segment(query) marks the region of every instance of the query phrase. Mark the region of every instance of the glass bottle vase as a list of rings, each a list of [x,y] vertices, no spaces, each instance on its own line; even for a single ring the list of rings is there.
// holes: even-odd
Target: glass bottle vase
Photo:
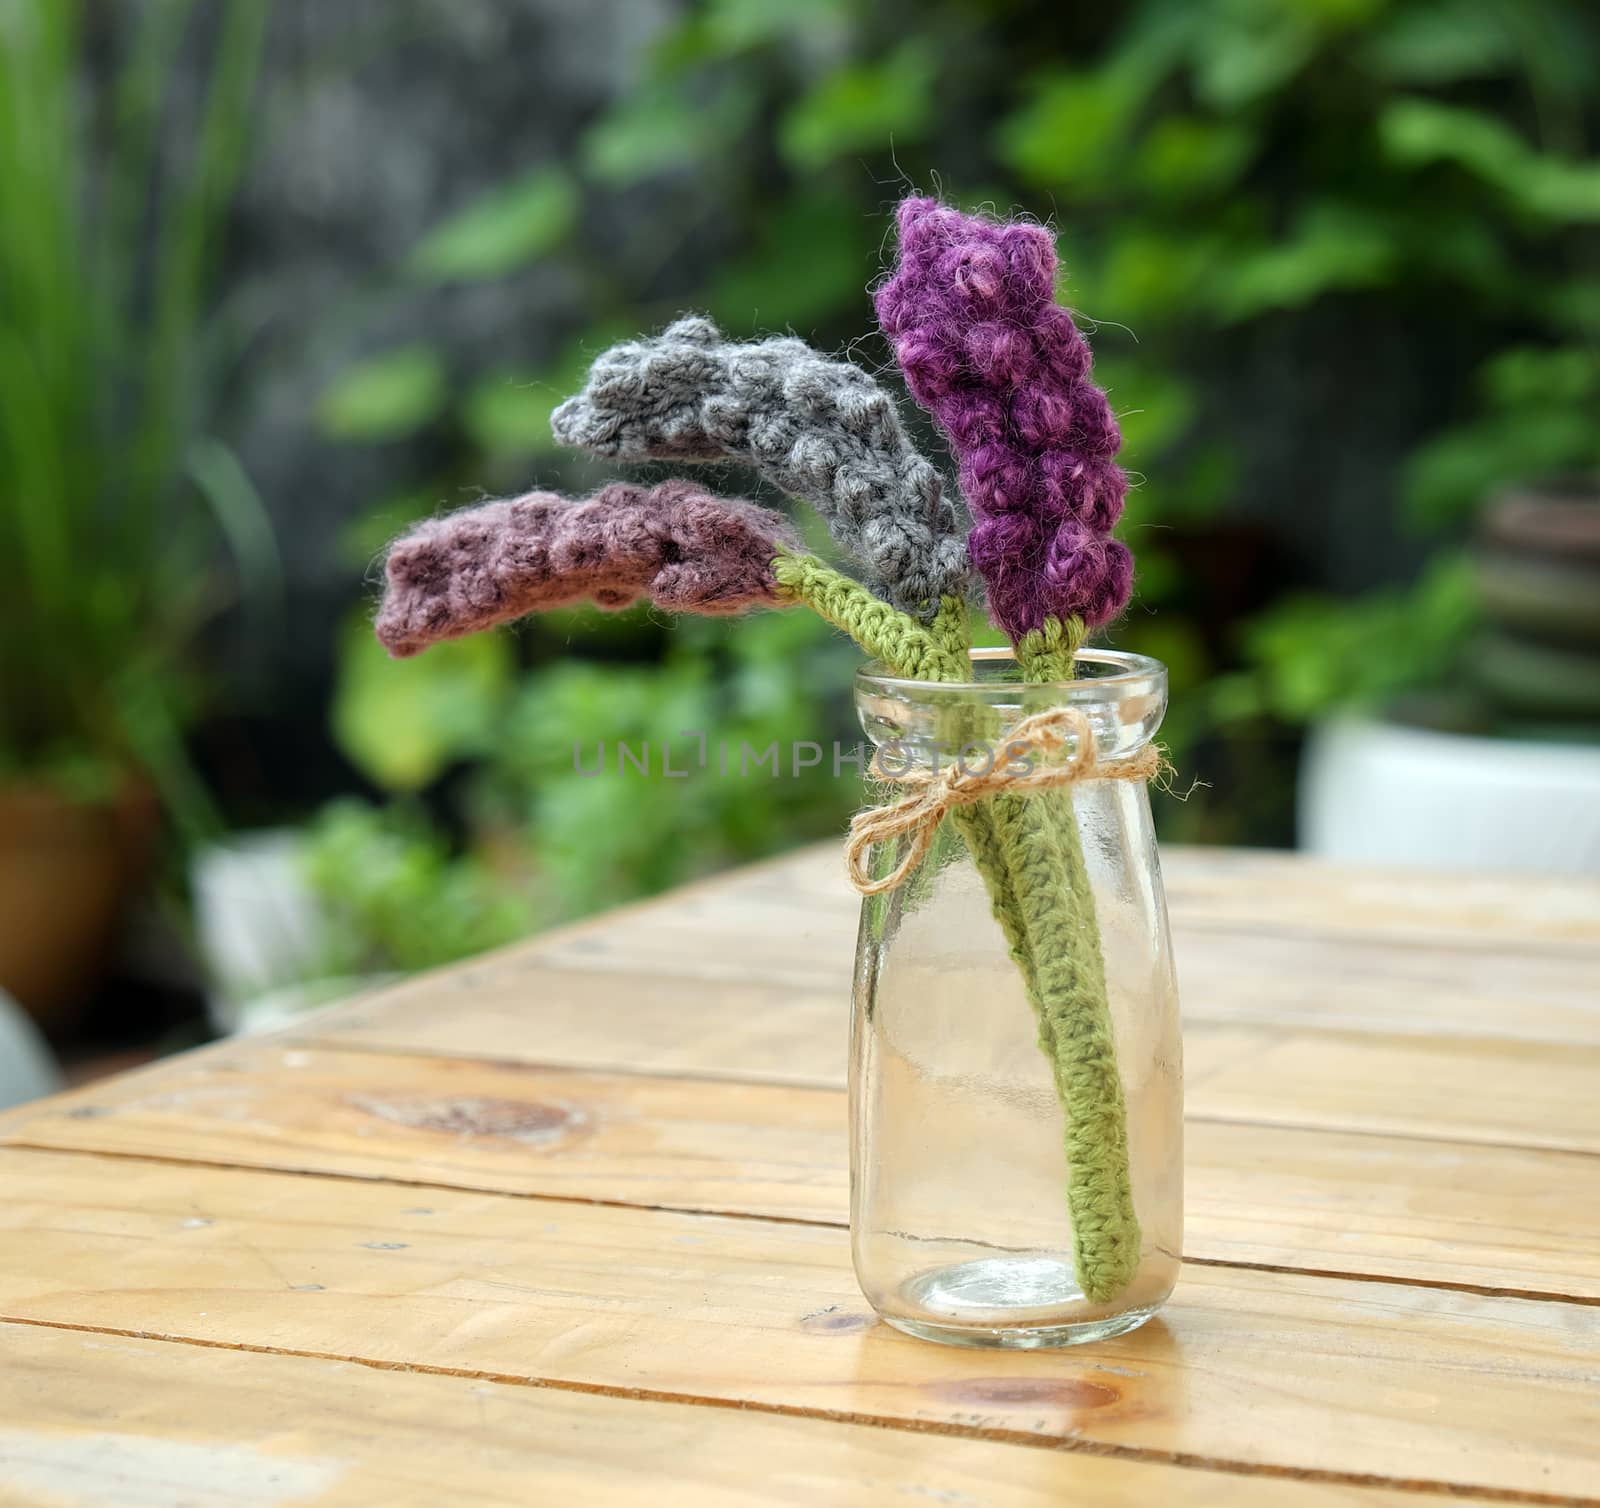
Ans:
[[[926,855],[893,890],[864,898],[858,943],[850,1060],[852,1247],[858,1281],[877,1313],[904,1332],[955,1344],[1028,1348],[1065,1345],[1121,1333],[1147,1320],[1173,1289],[1181,1259],[1182,1103],[1179,1016],[1164,897],[1145,780],[1114,777],[1154,737],[1166,705],[1166,669],[1154,660],[1106,651],[1082,651],[1072,682],[1022,683],[1009,651],[977,651],[972,684],[907,681],[869,665],[856,677],[857,712],[885,767],[896,773],[1007,759],[1010,735],[1027,715],[1070,706],[1086,716],[1099,762],[1091,777],[1046,789],[1024,781],[945,816]],[[886,843],[877,854],[886,874],[901,857]],[[906,791],[885,782],[872,798],[892,802]]]

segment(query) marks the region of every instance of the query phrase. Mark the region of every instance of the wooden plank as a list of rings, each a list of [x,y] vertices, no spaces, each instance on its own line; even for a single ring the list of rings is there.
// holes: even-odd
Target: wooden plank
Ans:
[[[10,1112],[0,1123],[5,1143],[706,1211],[775,1216],[843,1225],[849,1217],[845,1109],[840,1091],[552,1071],[473,1062],[242,1043]],[[1200,1121],[1188,1124],[1185,1256],[1198,1259],[1600,1300],[1600,1158],[1547,1151]]]
[[[1350,865],[1285,851],[1165,846],[1160,856],[1170,911],[1188,927],[1355,940],[1377,940],[1478,951],[1490,946],[1538,953],[1560,948],[1591,957],[1600,952],[1600,879]],[[662,921],[679,916],[693,929],[695,913],[714,913],[734,897],[754,914],[775,909],[793,924],[798,913],[821,917],[836,925],[852,925],[859,903],[844,879],[840,844],[824,842],[762,864],[728,872],[651,903],[641,915]]]
[[[1600,950],[1600,878],[1341,864],[1295,852],[1164,845],[1160,857],[1170,910],[1188,926],[1234,932],[1249,930],[1349,940],[1366,939],[1475,950],[1491,947],[1542,952],[1557,948],[1591,956]],[[840,844],[827,842],[705,881],[687,895],[692,906],[715,906],[735,890],[751,905],[781,907],[792,919],[798,909],[853,921],[858,903],[844,879]]]
[[[1411,1282],[1600,1301],[1600,1158],[1582,1154],[1192,1120],[1186,1126],[1185,1253],[1191,1259],[1399,1279]]]
[[[632,1067],[649,1072],[702,1074],[800,1084],[842,1084],[845,1075],[850,986],[842,977],[829,988],[633,972],[551,965],[529,957],[510,965],[475,965],[459,981],[410,984],[306,1017],[291,1030],[302,1041],[609,1070]],[[1184,1017],[1191,1036],[1218,1027],[1302,1027],[1403,1036],[1559,1044],[1600,1049],[1600,996],[1588,971],[1559,958],[1525,967],[1513,959],[1463,958],[1298,942],[1208,939],[1178,954]],[[1507,993],[1517,976],[1524,981],[1511,1007]]]
[[[836,1090],[542,1070],[511,1065],[286,1047],[270,1042],[243,1042],[12,1111],[0,1121],[0,1141],[173,1159],[669,1207],[843,1222],[848,1214],[845,1097]]]
[[[1600,1369],[1600,1309],[1379,1284],[1220,1268],[1191,1269],[1162,1319],[1129,1336],[1056,1354],[956,1352],[919,1343],[872,1322],[854,1285],[844,1232],[827,1227],[476,1194],[409,1190],[390,1185],[8,1150],[0,1158],[8,1198],[0,1213],[0,1317],[529,1379],[1016,1437],[1290,1472],[1309,1470],[1460,1487],[1581,1496],[1600,1479],[1595,1379]]]
[[[1199,1021],[1315,1026],[1600,1043],[1600,954],[1553,947],[1531,952],[1481,945],[1473,949],[1405,941],[1283,934],[1257,928],[1234,930],[1192,924],[1181,911],[1174,916],[1174,945],[1186,1018]],[[741,894],[723,917],[711,901],[698,904],[695,924],[663,910],[627,929],[603,931],[538,950],[538,967],[611,975],[620,994],[637,978],[689,979],[719,986],[747,985],[770,996],[787,992],[837,1012],[850,996],[856,918],[821,914],[799,927],[790,909],[764,913]],[[484,974],[469,981],[493,989],[509,987],[512,981]]]
[[[1456,946],[1469,950],[1516,948],[1535,953],[1561,947],[1592,956],[1600,950],[1600,879],[1532,874],[1453,871],[1342,864],[1301,854],[1278,851],[1173,846],[1161,849],[1169,909],[1191,926],[1214,926],[1231,932],[1248,929],[1349,939],[1384,939],[1422,945]]]
[[[768,984],[677,977],[664,970],[653,974],[550,967],[534,956],[507,960],[503,955],[455,974],[414,981],[309,1015],[288,1029],[288,1038],[308,1045],[361,1046],[400,1052],[423,1052],[524,1064],[733,1078],[802,1085],[843,1085],[849,1014],[849,991],[815,991]]]
[[[1590,958],[1555,948],[1540,952],[1491,951],[1377,940],[1352,940],[1193,928],[1175,922],[1173,942],[1185,1020],[1203,1023],[1309,1027],[1426,1036],[1470,1036],[1600,1046],[1600,954]]]
[[[597,1503],[673,1508],[750,1508],[826,1504],[873,1508],[898,1497],[970,1508],[1057,1508],[1062,1502],[1090,1502],[1112,1508],[1278,1508],[1416,1508],[1412,1493],[1218,1472],[744,1410],[718,1409],[405,1371],[380,1371],[347,1362],[197,1347],[20,1325],[0,1325],[0,1504],[7,1508],[104,1508],[113,1504],[230,1504],[242,1508],[370,1508]]]
[[[1252,1028],[1201,1027],[1185,1032],[1187,1111],[1196,1117],[1600,1153],[1600,1048],[1469,1038],[1425,1038],[1336,1031],[1280,1031]]]
[[[765,1077],[800,1084],[841,1079],[857,906],[841,877],[832,845],[739,871],[309,1017],[300,1030],[311,1038],[560,1064]],[[1186,1018],[1193,1022],[1489,1037],[1600,1045],[1600,883],[1432,876],[1426,885],[1380,873],[1335,871],[1291,856],[1182,851],[1172,855],[1174,940]]]
[[[1516,955],[1537,972],[1554,961],[1564,980],[1587,977],[1589,1004],[1595,1005],[1594,969],[1600,965],[1600,881],[1428,873],[1329,866],[1297,855],[1180,849],[1164,857],[1170,916],[1179,941],[1192,944],[1214,934],[1229,948],[1251,939],[1306,944],[1323,959],[1338,956],[1327,945],[1371,944],[1381,959],[1404,947],[1455,959],[1459,968],[1486,954]],[[739,870],[626,913],[623,926],[590,925],[533,942],[542,963],[611,969],[662,968],[682,977],[752,980],[829,989],[847,980],[860,902],[844,881],[837,851],[829,844],[747,870]]]
[[[1191,1114],[1206,1117],[1587,1151],[1600,1151],[1600,1045],[1213,1024],[1189,1019],[1185,1032],[1187,1100]],[[448,1053],[607,1071],[693,1072],[752,1080],[839,1086],[845,1081],[844,1002],[805,991],[771,994],[767,1008],[743,985],[706,983],[679,997],[670,980],[634,980],[626,990],[608,978],[579,971],[540,971],[515,992],[485,982],[447,1008],[421,992],[374,998],[360,1018],[309,1020],[296,1033],[308,1042]]]

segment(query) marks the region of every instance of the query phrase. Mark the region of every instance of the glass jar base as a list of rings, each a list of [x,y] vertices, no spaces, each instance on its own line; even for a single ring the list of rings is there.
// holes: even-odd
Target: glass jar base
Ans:
[[[980,1259],[933,1269],[906,1283],[900,1292],[913,1314],[882,1314],[887,1323],[908,1334],[946,1344],[979,1348],[1030,1349],[1059,1348],[1109,1338],[1135,1329],[1155,1313],[1158,1305],[1150,1304],[1112,1314],[1067,1320],[1062,1312],[1087,1304],[1068,1263],[1044,1257]]]
[[[1057,1349],[1113,1338],[1138,1328],[1158,1311],[1152,1306],[1094,1320],[1053,1326],[980,1329],[891,1315],[881,1316],[887,1324],[914,1337],[943,1344],[968,1348],[1030,1350]]]

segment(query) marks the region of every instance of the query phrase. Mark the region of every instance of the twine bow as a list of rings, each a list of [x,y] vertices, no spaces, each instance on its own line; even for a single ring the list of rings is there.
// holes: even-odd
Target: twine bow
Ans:
[[[911,768],[896,772],[884,768],[881,749],[875,754],[869,771],[875,778],[914,787],[910,794],[893,803],[864,811],[853,817],[844,855],[851,885],[865,897],[898,888],[926,855],[942,819],[951,810],[1005,791],[1027,795],[1088,779],[1147,780],[1161,773],[1166,763],[1162,750],[1148,744],[1129,757],[1102,764],[1088,715],[1074,707],[1057,707],[1033,714],[1021,721],[983,769],[969,768],[960,760],[939,771]],[[886,876],[874,877],[868,868],[874,846],[909,834],[910,842],[895,868]],[[1051,757],[1071,745],[1066,759],[1051,763]],[[1016,760],[1029,759],[1029,767],[1021,772],[1013,768]]]

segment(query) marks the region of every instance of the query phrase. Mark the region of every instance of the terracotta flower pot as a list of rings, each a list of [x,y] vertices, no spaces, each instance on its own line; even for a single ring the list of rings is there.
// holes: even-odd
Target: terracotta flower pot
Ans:
[[[158,818],[153,794],[141,783],[129,781],[115,799],[98,803],[76,802],[40,785],[20,784],[0,787],[0,984],[45,1030],[58,1033],[67,1028],[102,974],[126,903],[146,867]]]

